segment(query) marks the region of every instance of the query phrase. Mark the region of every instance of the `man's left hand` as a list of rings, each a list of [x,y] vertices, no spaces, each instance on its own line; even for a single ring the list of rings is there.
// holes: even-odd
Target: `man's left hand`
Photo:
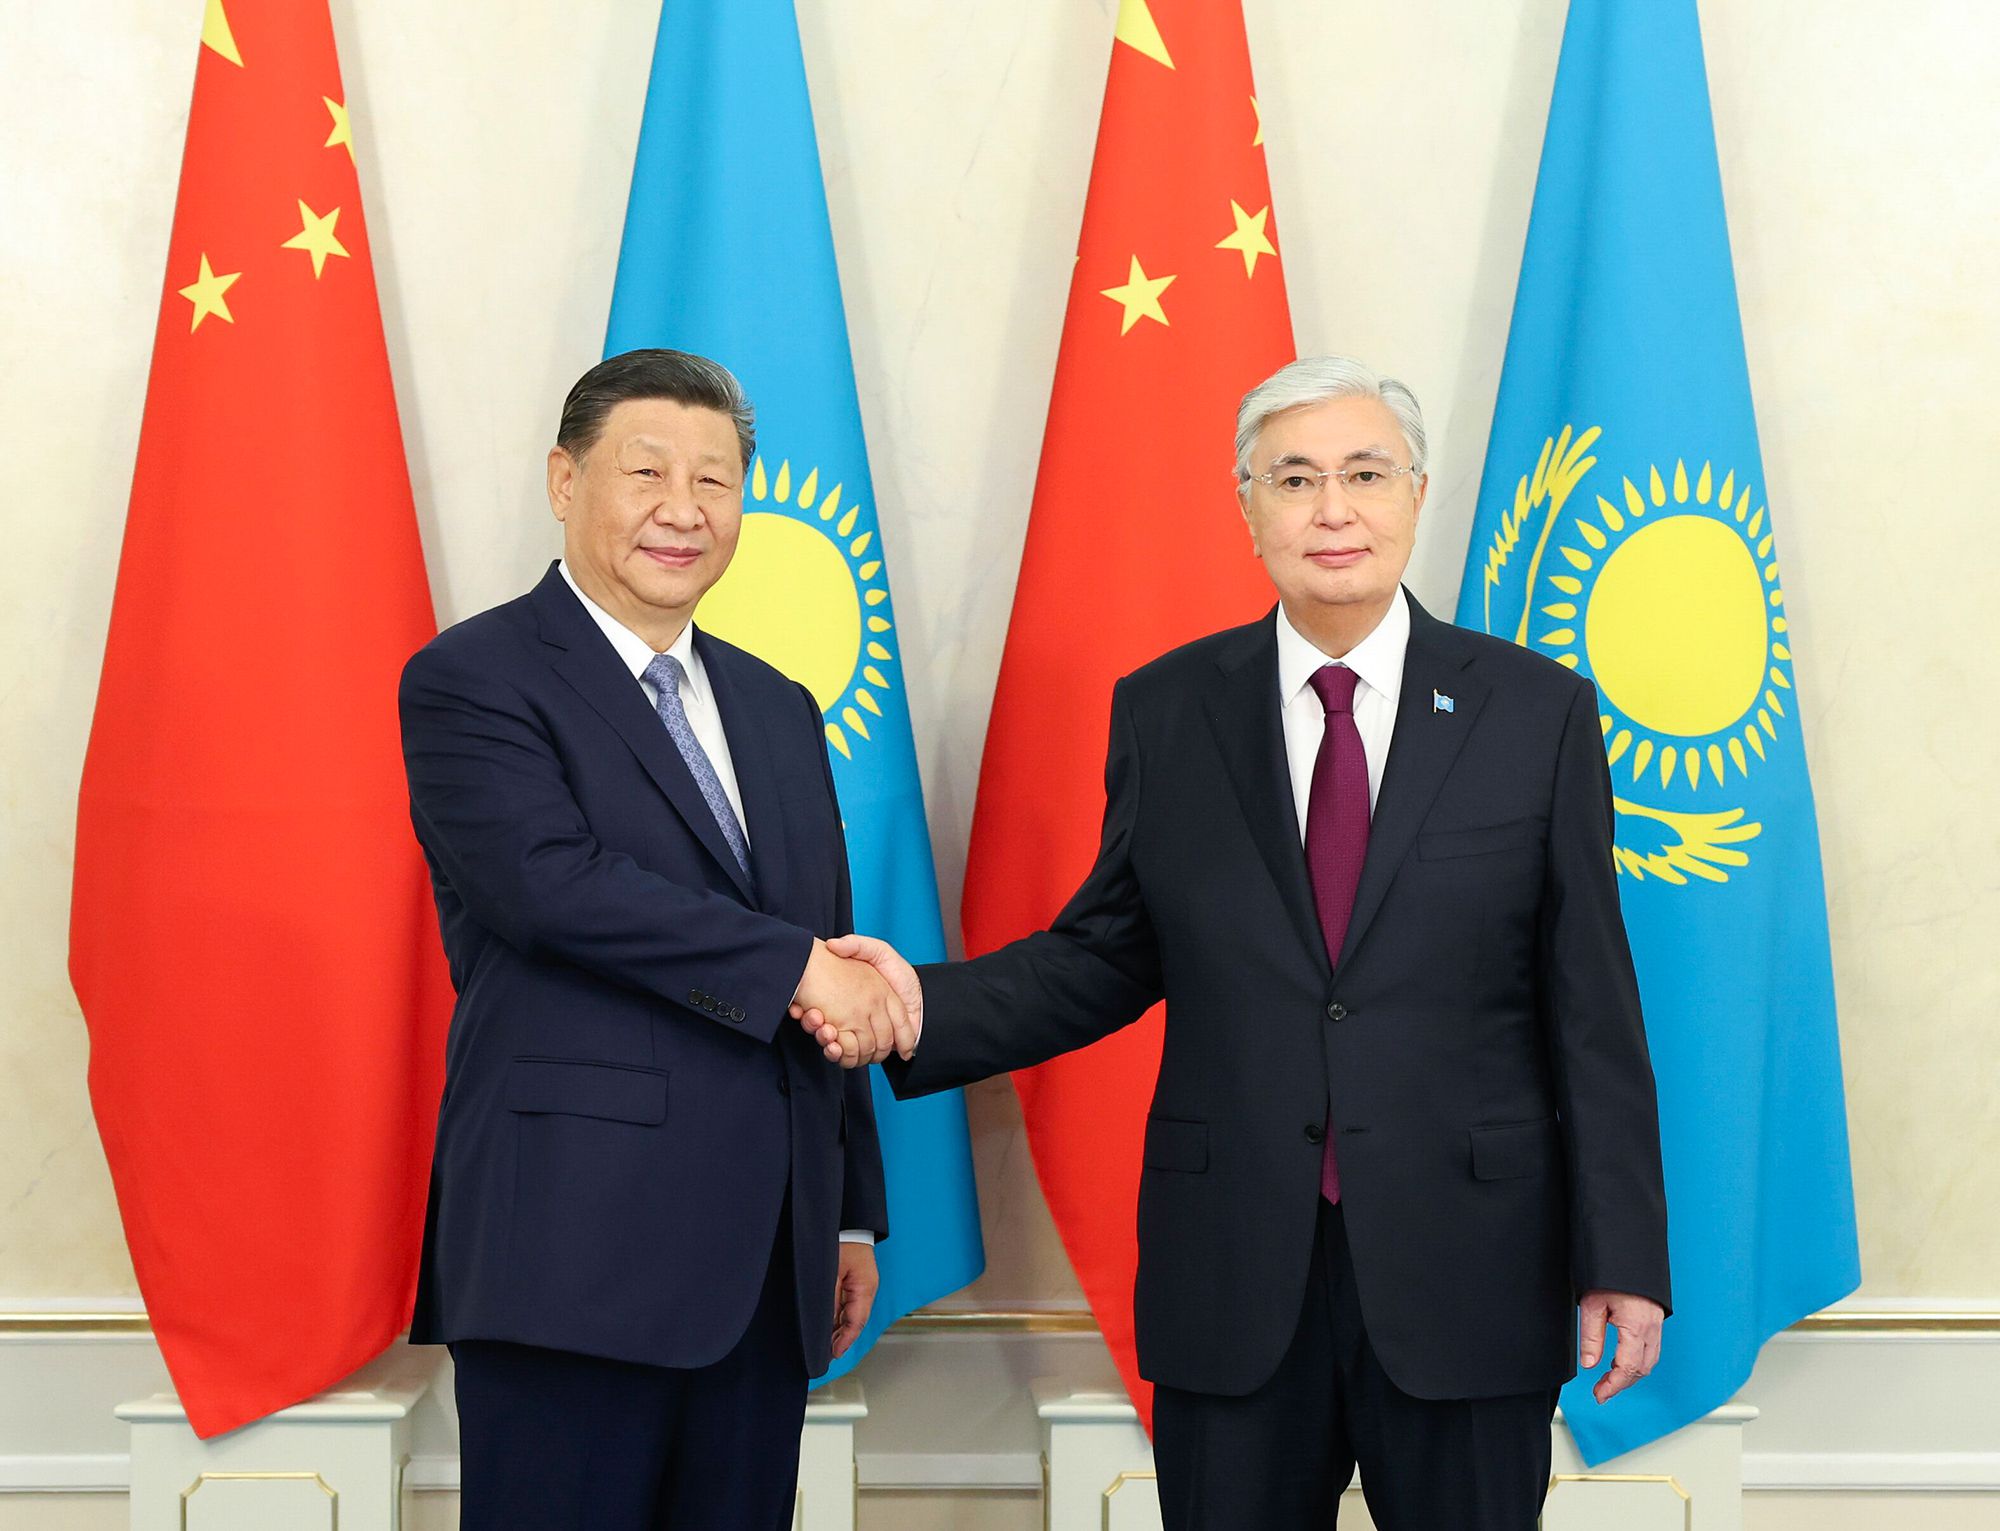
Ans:
[[[872,1246],[857,1242],[841,1241],[835,1299],[836,1303],[835,1325],[832,1336],[832,1356],[840,1358],[859,1334],[869,1318],[879,1285],[877,1262]]]
[[[1659,1303],[1633,1294],[1593,1289],[1580,1299],[1580,1365],[1587,1370],[1596,1365],[1604,1351],[1607,1324],[1616,1331],[1617,1339],[1611,1367],[1599,1378],[1592,1392],[1600,1405],[1651,1372],[1659,1357],[1664,1311]]]

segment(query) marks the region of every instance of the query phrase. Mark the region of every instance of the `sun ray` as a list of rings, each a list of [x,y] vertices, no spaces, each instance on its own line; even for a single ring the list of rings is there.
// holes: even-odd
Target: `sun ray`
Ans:
[[[1685,504],[1689,496],[1689,488],[1688,477],[1684,460],[1677,460],[1673,480],[1673,497],[1676,504]]]
[[[891,689],[890,683],[882,672],[874,665],[863,666],[863,677],[873,684],[884,689]]]
[[[849,706],[842,709],[842,719],[846,726],[851,729],[863,740],[871,740],[872,738],[865,721],[854,707]]]
[[[1793,657],[1791,651],[1784,643],[1774,642],[1772,646],[1772,653],[1775,658],[1789,662]]]
[[[1610,501],[1600,494],[1596,499],[1600,512],[1610,530],[1615,533],[1624,531],[1625,517]]]
[[[1757,723],[1765,735],[1775,740],[1776,730],[1768,711],[1760,708],[1757,714]]]
[[[1628,511],[1634,519],[1643,518],[1647,508],[1639,489],[1628,476],[1623,481]]]
[[[858,519],[860,508],[858,505],[849,508],[837,525],[836,530],[840,537],[845,538],[851,534]]]
[[[866,620],[866,625],[869,631],[877,633],[885,633],[892,630],[892,623],[886,618],[876,615],[871,615]]]
[[[1560,550],[1565,558],[1573,568],[1583,571],[1591,569],[1593,565],[1591,558],[1583,552],[1565,545]]]
[[[1631,745],[1633,736],[1629,730],[1621,730],[1612,741],[1607,751],[1607,763],[1615,765],[1624,755]]]
[[[1789,631],[1789,620],[1781,615],[1772,619],[1771,625],[1773,631],[1781,634]]]
[[[857,572],[860,578],[864,580],[873,580],[880,572],[883,566],[881,560],[872,560],[860,565]]]
[[[1555,603],[1541,608],[1542,613],[1558,620],[1569,621],[1574,620],[1578,614],[1578,607],[1572,603]]]
[[[1667,502],[1667,491],[1657,466],[1650,468],[1650,480],[1649,489],[1651,502],[1656,507],[1663,507]]]
[[[864,688],[856,688],[855,695],[856,701],[867,711],[877,717],[883,717],[882,710],[870,692]]]
[[[1600,714],[1600,729],[1601,735],[1608,738],[1615,721],[1610,715]]]
[[[1733,468],[1726,475],[1718,497],[1718,503],[1721,509],[1729,510],[1735,502],[1735,482]],[[1740,507],[1737,512],[1737,518],[1739,522],[1743,519],[1744,512]]]
[[[1769,604],[1774,608],[1781,606],[1784,598],[1782,588],[1775,588],[1769,594]]]
[[[878,642],[871,641],[866,644],[866,652],[872,658],[883,661],[889,661],[893,659],[892,652],[885,646]]]
[[[1787,713],[1781,701],[1774,691],[1768,690],[1764,693],[1767,706],[1772,713],[1781,718],[1786,717]]]
[[[1689,787],[1696,788],[1700,783],[1702,758],[1697,748],[1689,746],[1684,753],[1684,765]]]
[[[863,592],[863,599],[870,605],[878,605],[888,598],[888,591],[880,589],[871,589]]]
[[[1774,534],[1766,534],[1757,545],[1756,556],[1761,559],[1769,557],[1775,541]]]
[[[1758,536],[1762,526],[1766,507],[1760,507],[1750,521],[1748,527],[1749,536]],[[1747,503],[1749,497],[1747,491],[1743,503]]]
[[[752,497],[760,502],[768,497],[768,483],[764,462],[761,456],[753,461],[751,487]]]
[[[1697,502],[1705,505],[1710,503],[1712,491],[1712,465],[1704,461],[1695,490],[1695,495]]]
[[[781,460],[774,487],[774,498],[780,503],[789,503],[791,487],[791,473],[789,459]]]
[[[1724,763],[1724,751],[1719,744],[1711,743],[1707,749],[1706,757],[1708,766],[1716,782],[1720,785],[1726,778]]]
[[[1576,636],[1573,629],[1565,628],[1559,628],[1541,636],[1537,641],[1550,645],[1575,643]]]
[[[1740,774],[1747,777],[1749,770],[1742,739],[1731,736],[1728,740],[1728,748],[1730,757],[1736,766]]]
[[[1670,785],[1678,760],[1679,751],[1677,746],[1667,745],[1660,752],[1660,783],[1663,788]]]
[[[1570,575],[1563,575],[1559,574],[1550,576],[1550,583],[1558,590],[1565,594],[1572,595],[1577,595],[1581,594],[1583,587],[1582,581]]]
[[[1767,759],[1762,735],[1754,724],[1745,728],[1744,737],[1760,760]]]
[[[811,508],[816,497],[819,470],[815,466],[809,473],[799,490],[796,503],[803,509]]]
[[[1574,653],[1565,653],[1555,656],[1556,662],[1572,670],[1578,669],[1579,663],[1579,656]]]
[[[1608,539],[1603,532],[1594,525],[1579,519],[1576,523],[1577,529],[1593,550],[1602,551],[1608,544]]]
[[[1636,783],[1646,769],[1655,752],[1655,747],[1651,739],[1641,738],[1634,754],[1632,770],[1632,779]]]
[[[852,556],[858,558],[864,554],[871,543],[874,535],[873,528],[863,532],[850,544],[849,551]]]
[[[845,758],[852,760],[852,751],[839,724],[828,722],[825,726],[826,737],[831,744]]]

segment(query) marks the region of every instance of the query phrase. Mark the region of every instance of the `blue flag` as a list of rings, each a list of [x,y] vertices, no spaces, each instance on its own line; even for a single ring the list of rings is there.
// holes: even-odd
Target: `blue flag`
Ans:
[[[606,353],[663,345],[708,355],[736,373],[757,411],[759,454],[750,471],[740,543],[729,574],[704,599],[700,623],[808,685],[821,705],[848,841],[857,929],[886,939],[913,961],[942,960],[946,951],[907,702],[902,654],[872,490],[793,0],[666,0],[661,17],[612,304]],[[881,1287],[869,1325],[827,1379],[844,1374],[896,1318],[977,1278],[984,1263],[963,1099],[959,1092],[897,1103],[877,1076],[875,1098],[887,1178],[892,1237],[880,1248]]]
[[[1750,395],[1694,0],[1571,0],[1457,621],[1528,646],[1594,679],[1616,802],[1616,862],[1659,1089],[1675,1304],[1655,1374],[1600,1408],[1583,1376],[1563,1392],[1564,1412],[1581,1453],[1592,1464],[1662,1436],[1726,1401],[1744,1381],[1767,1337],[1856,1288],[1859,1268],[1822,876],[1782,574]]]

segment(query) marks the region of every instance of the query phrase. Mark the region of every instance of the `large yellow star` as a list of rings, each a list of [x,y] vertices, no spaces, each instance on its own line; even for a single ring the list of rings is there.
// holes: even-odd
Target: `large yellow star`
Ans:
[[[1264,130],[1261,117],[1261,107],[1256,97],[1252,96],[1250,100],[1257,124],[1255,136],[1253,138],[1252,146],[1261,146],[1264,142]]]
[[[350,118],[345,104],[323,96],[322,99],[332,118],[332,129],[323,147],[345,146],[352,162],[354,158],[354,150]]]
[[[178,290],[180,295],[190,300],[193,305],[193,314],[190,329],[191,334],[211,313],[233,324],[233,318],[224,297],[228,289],[240,279],[241,273],[215,274],[205,251],[200,258],[199,276],[193,284]]]
[[[1146,0],[1122,0],[1115,28],[1115,41],[1121,42],[1170,69],[1175,67]]]
[[[1156,278],[1146,277],[1138,258],[1135,254],[1131,259],[1128,282],[1121,286],[1103,290],[1101,294],[1123,306],[1121,336],[1129,332],[1140,318],[1151,318],[1164,326],[1170,324],[1160,302],[1160,296],[1169,285],[1177,279],[1175,275]]]
[[[1247,213],[1243,207],[1232,199],[1230,205],[1236,226],[1233,232],[1218,242],[1215,248],[1235,250],[1243,255],[1247,277],[1253,277],[1257,259],[1261,254],[1276,257],[1277,253],[1265,232],[1270,210],[1268,205],[1254,216]]]
[[[337,207],[323,217],[314,213],[304,201],[300,199],[298,206],[303,223],[301,231],[283,244],[281,248],[301,250],[311,254],[316,280],[322,273],[328,255],[348,257],[349,253],[336,236],[335,226],[341,210]]]
[[[243,61],[225,12],[221,0],[206,0],[201,40],[202,44],[239,67],[243,67]]]

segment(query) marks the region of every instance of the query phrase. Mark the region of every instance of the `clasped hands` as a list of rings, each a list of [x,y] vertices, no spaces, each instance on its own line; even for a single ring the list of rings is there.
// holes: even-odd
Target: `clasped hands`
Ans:
[[[907,1060],[914,1051],[922,1026],[922,989],[914,969],[886,941],[850,934],[826,943],[817,939],[789,1013],[819,1045],[827,1059],[849,1069],[881,1061],[893,1052]]]

